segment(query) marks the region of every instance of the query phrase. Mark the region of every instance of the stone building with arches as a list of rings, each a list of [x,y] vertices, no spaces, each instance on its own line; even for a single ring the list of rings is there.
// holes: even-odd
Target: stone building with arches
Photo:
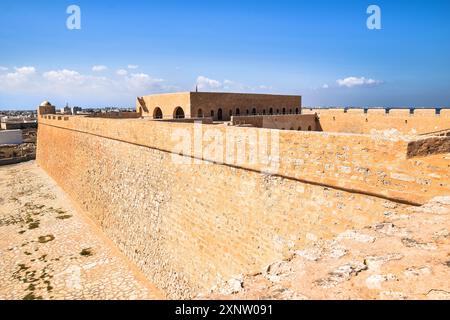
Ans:
[[[236,93],[199,92],[182,92],[180,93],[157,94],[137,98],[137,102],[136,106],[137,110],[142,116],[157,119],[173,119],[196,118],[211,118],[215,121],[230,121],[233,116],[301,114],[301,104],[302,100],[301,96],[289,95],[254,94]]]

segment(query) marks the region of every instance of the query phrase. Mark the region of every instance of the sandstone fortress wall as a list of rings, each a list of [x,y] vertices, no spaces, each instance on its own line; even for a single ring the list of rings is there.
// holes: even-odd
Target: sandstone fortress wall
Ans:
[[[428,136],[418,137],[371,135],[358,133],[301,131],[231,126],[214,123],[195,124],[188,121],[153,120],[152,116],[136,119],[120,119],[74,116],[62,116],[40,112],[39,121],[37,162],[69,195],[80,209],[93,218],[125,254],[160,288],[171,298],[188,298],[208,290],[218,282],[242,274],[257,273],[272,262],[288,257],[295,251],[319,239],[328,239],[343,231],[365,226],[407,206],[420,205],[436,196],[450,194],[450,161],[447,137]],[[274,158],[276,171],[269,174],[260,164],[247,161],[240,163],[233,157],[222,156],[223,162],[209,154],[198,154],[191,139],[192,151],[174,155],[178,142],[170,139],[182,131],[187,136],[195,136],[200,126],[203,139],[210,129],[224,137],[236,136],[247,149],[262,147],[251,137],[265,135],[279,137],[279,156]],[[424,121],[410,122],[407,131],[427,132],[448,129],[448,118],[443,113],[435,125]],[[167,113],[178,105],[189,106],[192,102],[187,94],[169,95],[170,104],[162,100],[157,105],[169,105]],[[355,119],[342,117],[337,131],[350,127]],[[322,123],[324,115],[319,114],[321,128],[332,126],[326,121]],[[384,129],[385,123],[372,123],[372,129]],[[192,116],[192,109],[184,107],[186,119]],[[186,163],[173,162],[174,156],[182,157]],[[148,116],[153,113],[147,98]],[[359,116],[361,124],[366,123],[364,114]],[[316,123],[316,115],[306,117]],[[369,131],[359,126],[358,131]],[[285,117],[298,117],[294,114]]]
[[[287,114],[285,115],[267,115],[233,116],[231,119],[232,124],[236,126],[241,126],[250,125],[257,128],[264,128],[284,130],[301,131],[323,131],[319,119],[316,114]]]

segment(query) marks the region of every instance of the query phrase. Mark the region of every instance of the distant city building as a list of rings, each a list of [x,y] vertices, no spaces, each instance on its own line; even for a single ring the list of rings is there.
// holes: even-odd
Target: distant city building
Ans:
[[[65,106],[67,107],[61,108],[61,113],[63,114],[70,115],[72,114],[72,110],[69,106]]]
[[[72,115],[76,115],[81,112],[82,112],[82,108],[80,107],[72,107],[71,109],[71,113]]]
[[[38,109],[40,114],[56,113],[56,111],[55,106],[53,106],[50,102],[46,101],[45,101],[40,104]]]

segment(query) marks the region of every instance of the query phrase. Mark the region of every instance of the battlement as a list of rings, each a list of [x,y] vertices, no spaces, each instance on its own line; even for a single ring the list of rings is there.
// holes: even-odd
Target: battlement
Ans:
[[[439,115],[441,111],[450,111],[450,108],[446,107],[359,107],[361,108],[353,107],[341,107],[343,108],[335,107],[303,107],[303,111],[306,112],[331,111],[337,112],[352,113],[380,113],[389,114],[393,112],[398,112],[403,114],[407,113],[412,115],[416,114],[421,115],[427,115],[434,114]]]
[[[303,114],[315,114],[313,113],[321,114],[334,113],[339,114],[346,113],[344,114],[367,115],[373,115],[398,116],[437,116],[450,117],[450,108],[417,108],[413,107],[409,108],[408,107],[400,108],[323,108],[305,107],[301,110]]]
[[[302,114],[317,114],[323,130],[328,131],[356,133],[365,133],[369,134],[375,131],[390,130],[395,130],[404,134],[424,134],[449,129],[450,127],[450,109],[378,109],[365,109],[361,108],[357,109],[348,109],[302,108]]]

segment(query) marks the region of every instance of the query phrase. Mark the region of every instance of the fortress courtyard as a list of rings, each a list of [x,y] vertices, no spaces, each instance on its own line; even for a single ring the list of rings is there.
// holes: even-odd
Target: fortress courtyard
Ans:
[[[317,299],[450,299],[450,110],[440,108],[418,109],[359,108],[321,109],[303,107],[301,96],[186,92],[138,97],[135,112],[82,115],[59,114],[50,102],[43,102],[38,109],[37,160],[0,167],[0,299],[273,299],[294,300]]]

